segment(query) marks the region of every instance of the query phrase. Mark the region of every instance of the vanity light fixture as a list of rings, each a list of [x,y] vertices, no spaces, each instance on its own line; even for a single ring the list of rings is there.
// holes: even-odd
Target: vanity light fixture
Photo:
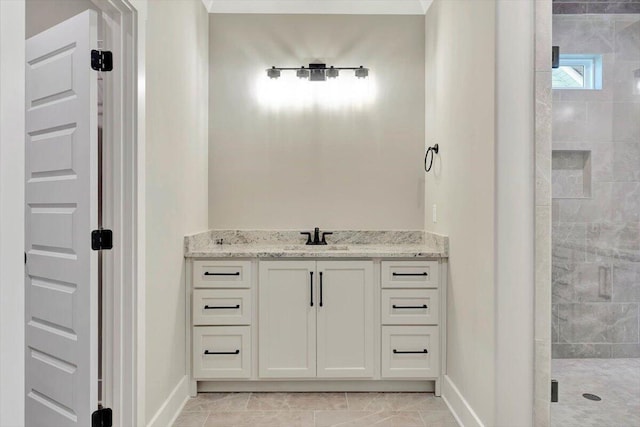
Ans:
[[[280,69],[274,68],[276,67],[272,67],[272,68],[267,70],[267,74],[270,79],[275,79],[279,78],[281,74]]]
[[[332,66],[328,67],[323,63],[312,63],[306,68],[303,66],[299,68],[274,67],[267,69],[267,76],[272,79],[276,79],[280,77],[282,71],[296,71],[297,77],[311,81],[326,81],[327,78],[335,78],[339,76],[339,70],[350,70],[355,71],[355,76],[358,78],[367,78],[370,69],[362,67],[336,67]]]

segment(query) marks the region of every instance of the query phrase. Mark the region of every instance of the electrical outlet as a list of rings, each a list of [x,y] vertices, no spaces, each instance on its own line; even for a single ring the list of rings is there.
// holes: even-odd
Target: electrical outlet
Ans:
[[[433,204],[432,209],[432,221],[433,223],[437,223],[437,205],[435,204]]]

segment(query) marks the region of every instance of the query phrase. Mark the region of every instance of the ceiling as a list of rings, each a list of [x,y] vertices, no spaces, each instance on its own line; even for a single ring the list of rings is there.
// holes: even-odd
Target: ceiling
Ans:
[[[209,13],[244,13],[267,14],[368,14],[391,15],[423,15],[434,0],[202,0]]]

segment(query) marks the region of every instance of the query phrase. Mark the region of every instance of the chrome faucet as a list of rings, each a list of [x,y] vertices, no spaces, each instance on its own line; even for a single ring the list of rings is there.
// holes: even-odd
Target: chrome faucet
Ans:
[[[307,236],[307,240],[306,245],[327,245],[326,239],[326,235],[332,235],[334,232],[322,232],[322,236],[320,239],[320,231],[319,227],[315,227],[313,234],[313,240],[311,236],[312,234],[311,232],[302,232],[299,234]]]

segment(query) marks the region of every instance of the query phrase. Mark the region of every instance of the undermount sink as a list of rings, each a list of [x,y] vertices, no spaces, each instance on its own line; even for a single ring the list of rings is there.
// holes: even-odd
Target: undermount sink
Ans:
[[[285,245],[282,250],[289,251],[323,251],[327,250],[332,251],[330,250],[339,251],[348,250],[348,245],[334,245],[330,244],[326,245],[307,245],[301,244],[303,245]]]

